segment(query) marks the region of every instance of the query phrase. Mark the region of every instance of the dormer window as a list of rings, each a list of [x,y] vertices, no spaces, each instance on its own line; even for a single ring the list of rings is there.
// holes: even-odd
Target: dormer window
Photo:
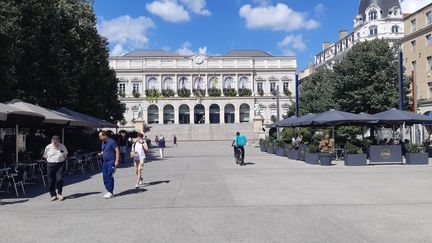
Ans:
[[[377,19],[378,17],[378,12],[375,10],[371,10],[369,13],[369,20],[372,21]]]
[[[378,27],[376,26],[371,26],[369,30],[370,30],[369,36],[370,34],[370,36],[374,36],[378,35]]]
[[[392,26],[392,33],[399,33],[399,26],[395,25],[396,26]]]

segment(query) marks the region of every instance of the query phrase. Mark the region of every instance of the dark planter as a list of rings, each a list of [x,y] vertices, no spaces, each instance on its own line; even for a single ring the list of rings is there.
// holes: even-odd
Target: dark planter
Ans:
[[[346,154],[344,164],[347,166],[363,166],[367,165],[367,155],[365,154]]]
[[[323,166],[330,166],[332,165],[333,155],[334,154],[328,153],[320,153],[319,156],[320,164]]]
[[[305,157],[304,155],[305,161],[306,163],[315,165],[319,164],[319,153],[313,153],[305,152]]]
[[[428,153],[406,153],[406,164],[411,165],[425,165],[429,164],[429,158]]]
[[[267,152],[267,147],[264,145],[260,145],[260,151],[263,152]]]
[[[278,146],[274,147],[277,149],[275,149],[276,151],[276,155],[285,157],[286,155],[285,156],[285,152],[284,148]]]
[[[289,159],[295,160],[299,160],[299,151],[297,150],[287,150],[287,155]]]
[[[275,152],[273,146],[267,146],[267,150],[266,148],[267,153],[274,154]]]
[[[301,144],[297,147],[299,147],[299,160],[301,160],[305,161],[305,154],[307,150],[307,145],[303,144]]]

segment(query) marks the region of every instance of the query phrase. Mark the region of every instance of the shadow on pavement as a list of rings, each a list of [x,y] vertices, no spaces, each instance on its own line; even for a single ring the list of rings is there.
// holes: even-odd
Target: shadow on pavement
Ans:
[[[4,202],[0,201],[0,205],[10,205],[15,204],[24,203],[30,200],[28,199],[22,199],[20,200],[10,201]]]
[[[91,195],[103,193],[101,192],[88,192],[86,193],[77,193],[70,195],[66,196],[65,199],[75,199],[80,198]]]
[[[152,186],[164,183],[170,183],[170,180],[166,180],[164,181],[156,181],[147,183],[143,183],[146,184],[142,187],[144,187]]]
[[[115,194],[115,197],[119,197],[128,195],[142,193],[142,192],[146,192],[148,190],[143,188],[139,188],[137,189],[131,189]]]

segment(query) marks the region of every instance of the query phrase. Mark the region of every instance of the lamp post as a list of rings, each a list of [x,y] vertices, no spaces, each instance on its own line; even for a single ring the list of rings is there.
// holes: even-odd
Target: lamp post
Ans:
[[[280,120],[280,97],[279,88],[279,84],[277,84],[276,87],[276,104],[277,108],[276,113],[277,111],[276,117],[277,115],[276,119],[276,122],[279,122]],[[280,133],[278,125],[276,128],[277,128],[277,139],[279,139]]]

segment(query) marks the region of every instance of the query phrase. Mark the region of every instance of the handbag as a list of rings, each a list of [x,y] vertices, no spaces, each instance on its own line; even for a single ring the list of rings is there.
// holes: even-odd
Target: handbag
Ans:
[[[136,143],[135,142],[132,146],[130,154],[130,157],[133,158],[135,157],[135,147]]]

